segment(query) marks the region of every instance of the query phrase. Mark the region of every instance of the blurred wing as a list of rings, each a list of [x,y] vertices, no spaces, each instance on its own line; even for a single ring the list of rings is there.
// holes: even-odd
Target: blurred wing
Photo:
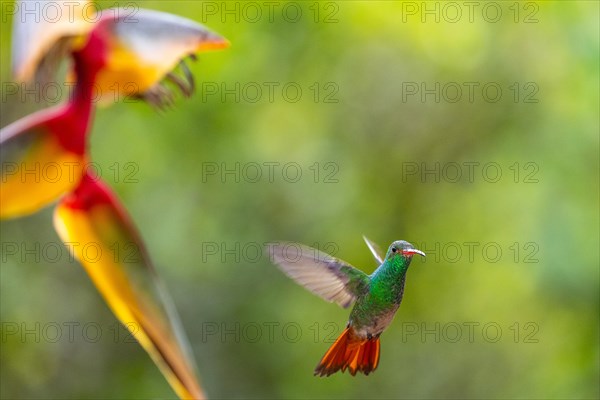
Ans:
[[[363,235],[363,238],[368,247],[378,264],[379,265],[383,264],[385,258],[379,246]]]
[[[149,354],[180,398],[204,398],[195,373],[195,369],[188,342],[167,292],[156,274],[142,242],[125,211],[105,184],[86,175],[77,189],[62,200],[56,208],[54,222],[56,230],[71,252],[80,262],[113,312]]]
[[[13,218],[31,214],[48,205],[76,187],[83,173],[87,159],[82,148],[70,147],[55,134],[54,130],[62,128],[66,129],[71,126],[62,123],[61,115],[62,109],[58,108],[46,109],[23,118],[0,130],[0,219]]]
[[[56,65],[69,47],[63,40],[85,34],[92,28],[92,22],[95,18],[95,7],[87,0],[21,0],[14,3],[12,46],[12,66],[13,74],[18,81],[31,81],[46,66],[49,70],[41,73],[51,74],[55,72]],[[49,79],[50,75],[43,78]],[[11,6],[7,4],[7,10]]]
[[[107,49],[107,64],[100,72],[97,78],[99,93],[105,93],[114,99],[115,89],[120,95],[131,96],[146,96],[150,100],[169,102],[170,93],[165,85],[161,85],[161,81],[166,78],[187,96],[193,91],[194,85],[191,73],[183,66],[184,76],[180,77],[171,73],[185,58],[201,51],[225,48],[230,44],[227,40],[198,23],[185,18],[162,12],[140,9],[134,13],[126,9],[109,9],[103,11],[103,17],[94,32],[102,37]]]
[[[312,248],[296,243],[272,243],[267,246],[271,260],[288,276],[315,294],[330,302],[334,302],[345,308],[351,305],[359,295],[365,292],[369,284],[369,278],[365,273],[342,261]]]

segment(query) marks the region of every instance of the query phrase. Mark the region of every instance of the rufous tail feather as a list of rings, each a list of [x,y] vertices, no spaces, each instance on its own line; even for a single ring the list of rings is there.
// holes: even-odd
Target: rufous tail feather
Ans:
[[[380,351],[380,346],[379,337],[374,337],[370,339],[361,338],[356,335],[352,327],[347,327],[325,354],[315,369],[314,374],[321,376],[328,376],[340,370],[344,373],[347,368],[352,376],[356,375],[357,372],[361,372],[367,375],[376,369],[379,361]]]

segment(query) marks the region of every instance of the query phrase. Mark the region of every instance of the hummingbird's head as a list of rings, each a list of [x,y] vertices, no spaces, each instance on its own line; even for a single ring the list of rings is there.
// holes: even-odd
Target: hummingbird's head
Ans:
[[[402,257],[407,260],[411,260],[413,255],[417,254],[424,257],[426,256],[425,253],[417,249],[410,243],[402,240],[400,240],[392,243],[389,248],[386,256],[386,260],[390,260],[396,257]]]

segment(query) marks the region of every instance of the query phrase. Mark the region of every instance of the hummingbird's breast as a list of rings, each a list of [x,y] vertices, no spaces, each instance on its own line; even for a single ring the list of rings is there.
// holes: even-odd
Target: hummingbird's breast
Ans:
[[[399,306],[399,304],[393,306],[382,312],[375,313],[361,317],[351,315],[350,324],[354,329],[358,336],[364,338],[377,337],[390,325],[394,317]]]
[[[380,275],[375,277],[371,282],[368,293],[358,299],[354,306],[350,315],[349,323],[360,337],[367,338],[371,336],[375,337],[381,334],[391,323],[399,307],[403,297],[405,278],[404,274],[397,275],[384,272]]]

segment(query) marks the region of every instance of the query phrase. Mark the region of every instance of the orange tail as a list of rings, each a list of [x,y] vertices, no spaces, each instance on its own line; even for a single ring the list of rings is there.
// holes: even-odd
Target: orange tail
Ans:
[[[378,365],[380,352],[380,346],[379,337],[374,337],[371,339],[363,339],[356,336],[353,328],[347,327],[325,354],[315,369],[314,374],[321,376],[328,376],[340,370],[343,372],[348,368],[350,374],[354,376],[357,371],[367,375],[376,369]]]

